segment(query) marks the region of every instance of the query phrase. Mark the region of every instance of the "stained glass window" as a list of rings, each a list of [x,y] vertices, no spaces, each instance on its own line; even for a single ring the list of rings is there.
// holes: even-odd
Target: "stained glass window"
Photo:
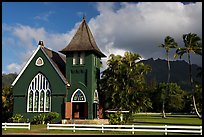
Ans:
[[[74,94],[72,102],[73,101],[85,101],[85,97],[81,90],[78,89]]]
[[[29,94],[29,111],[33,111],[33,91],[31,90]]]
[[[28,90],[27,110],[27,112],[48,112],[52,109],[50,109],[51,103],[51,93],[49,81],[47,80],[45,76],[40,73],[36,75],[31,82],[29,87]]]
[[[50,93],[51,92],[47,91],[46,96],[46,111],[50,111]]]
[[[40,111],[44,111],[44,91],[41,91],[40,98]]]
[[[39,98],[39,94],[37,90],[35,93],[35,98],[34,107],[34,111],[38,111],[38,106]]]

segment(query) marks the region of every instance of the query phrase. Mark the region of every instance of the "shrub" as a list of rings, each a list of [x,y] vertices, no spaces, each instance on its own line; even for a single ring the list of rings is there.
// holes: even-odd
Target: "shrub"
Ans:
[[[59,117],[59,113],[55,112],[50,112],[46,114],[41,114],[34,116],[31,123],[34,124],[40,124],[53,123],[55,119]]]
[[[10,118],[9,121],[10,122],[17,123],[24,122],[23,115],[20,114],[16,114]]]
[[[59,117],[59,113],[55,112],[49,112],[47,115],[46,120],[45,118],[45,123],[53,123],[55,119]]]
[[[45,120],[46,120],[47,116],[46,114],[41,114],[34,116],[32,122],[30,123],[35,124],[44,124]]]
[[[113,125],[116,125],[121,124],[125,121],[121,121],[121,112],[118,111],[117,113],[111,114],[107,117],[109,117],[109,123]]]
[[[27,120],[25,117],[24,121],[25,123],[29,123],[30,121],[31,120],[27,118]]]

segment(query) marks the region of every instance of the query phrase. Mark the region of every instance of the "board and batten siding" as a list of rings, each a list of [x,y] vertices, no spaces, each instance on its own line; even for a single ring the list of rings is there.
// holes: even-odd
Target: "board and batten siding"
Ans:
[[[27,98],[28,90],[30,83],[37,74],[40,73],[44,75],[46,77],[50,84],[51,92],[51,112],[58,112],[60,115],[60,119],[65,116],[64,115],[64,100],[66,93],[66,87],[63,81],[60,77],[56,70],[51,63],[41,48],[40,48],[27,65],[24,69],[20,76],[13,86],[12,88],[14,97],[14,104],[13,113],[16,114],[20,114],[24,115],[24,118],[31,118],[35,115],[41,113],[45,113],[43,112],[27,112]],[[42,59],[44,64],[42,66],[38,66],[36,65],[36,61],[40,56]]]

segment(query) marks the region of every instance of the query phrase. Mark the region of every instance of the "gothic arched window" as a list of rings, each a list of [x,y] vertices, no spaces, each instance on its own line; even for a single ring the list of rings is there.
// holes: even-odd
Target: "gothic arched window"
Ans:
[[[79,89],[77,89],[72,95],[71,101],[74,102],[86,102],[86,98],[83,92]]]
[[[47,112],[51,111],[51,91],[49,82],[46,78],[45,76],[40,73],[38,73],[33,79],[30,84],[28,89],[27,106],[27,112]]]

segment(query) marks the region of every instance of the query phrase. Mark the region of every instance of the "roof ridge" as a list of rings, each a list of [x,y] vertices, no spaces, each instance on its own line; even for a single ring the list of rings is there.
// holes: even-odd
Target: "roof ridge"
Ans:
[[[60,51],[61,53],[65,54],[66,52],[75,51],[90,51],[90,50],[95,52],[96,53],[100,56],[102,57],[106,57],[100,50],[97,45],[93,35],[84,17],[83,19],[77,30],[75,34],[67,46]]]

